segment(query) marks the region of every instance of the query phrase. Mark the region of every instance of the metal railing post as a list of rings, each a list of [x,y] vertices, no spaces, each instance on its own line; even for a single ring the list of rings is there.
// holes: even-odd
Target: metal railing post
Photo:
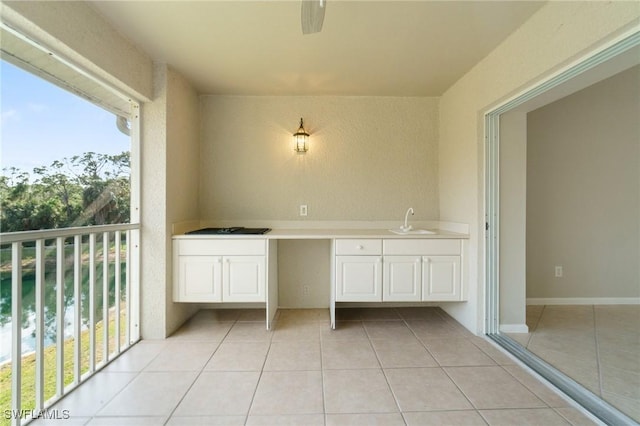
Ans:
[[[81,380],[81,305],[81,266],[82,262],[81,255],[81,246],[82,242],[81,235],[75,235],[74,238],[74,338],[75,342],[74,349],[74,384],[78,385]]]
[[[66,259],[65,252],[65,237],[57,237],[56,242],[56,367],[56,396],[61,398],[64,394],[64,342],[65,312],[64,297],[65,275],[65,263]]]
[[[21,395],[22,391],[21,380],[21,366],[22,336],[21,318],[22,312],[22,242],[14,242],[12,245],[12,339],[13,343],[12,354],[12,372],[11,380],[12,386],[11,406],[12,410],[12,424],[16,426],[20,426],[21,420],[19,415],[21,408]]]
[[[35,409],[40,411],[44,406],[44,300],[45,286],[44,271],[45,267],[44,258],[44,242],[43,238],[36,241],[36,269],[35,292],[35,340],[35,356],[36,360],[35,369]]]

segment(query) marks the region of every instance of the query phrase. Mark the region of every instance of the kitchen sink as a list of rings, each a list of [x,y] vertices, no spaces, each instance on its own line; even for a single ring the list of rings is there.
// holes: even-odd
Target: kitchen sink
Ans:
[[[436,232],[422,229],[411,229],[406,231],[398,228],[399,229],[390,229],[389,231],[398,235],[419,235],[436,234]]]

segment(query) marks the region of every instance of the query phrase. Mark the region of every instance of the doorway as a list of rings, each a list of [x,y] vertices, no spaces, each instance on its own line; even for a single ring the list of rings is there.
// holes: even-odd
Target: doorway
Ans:
[[[535,183],[527,170],[536,151],[531,149],[533,142],[527,145],[528,121],[536,122],[544,107],[597,82],[634,67],[640,62],[640,33],[636,32],[614,42],[486,114],[485,118],[487,142],[486,158],[487,270],[487,334],[605,422],[618,424],[631,421],[637,414],[618,402],[612,400],[592,386],[549,354],[562,354],[569,351],[553,344],[565,343],[571,339],[567,333],[579,318],[593,326],[594,354],[599,353],[597,324],[611,324],[611,318],[627,318],[609,311],[611,306],[582,305],[592,300],[607,302],[601,298],[585,297],[581,300],[564,297],[579,306],[574,307],[545,305],[545,298],[532,296],[535,260],[533,254],[551,254],[549,248],[541,249],[535,247],[536,228],[545,231],[535,221],[534,211],[527,204],[541,204],[529,192],[528,181]],[[593,273],[584,267],[575,268],[555,257],[550,271],[557,280],[567,279],[565,273],[575,274],[576,269],[590,277]],[[574,169],[579,154],[566,159],[565,169]],[[625,241],[631,239],[637,250],[640,235],[625,235]],[[614,332],[607,331],[607,335],[625,336],[625,329]],[[636,146],[635,185],[640,181],[637,169],[637,150]],[[638,289],[638,270],[630,278]],[[548,179],[551,172],[538,169],[538,173]],[[550,146],[555,155],[560,157],[559,146]],[[557,117],[566,112],[561,109],[550,112]],[[565,238],[555,242],[553,246],[565,244],[569,239]],[[600,381],[606,378],[599,369],[596,374]],[[544,344],[543,335],[552,338],[551,343]],[[565,252],[577,252],[575,247],[567,246]],[[596,358],[593,362],[599,367],[603,362]],[[600,339],[611,350],[611,342]],[[598,241],[592,241],[582,245],[593,246]],[[612,321],[622,325],[629,320]],[[638,353],[629,356],[638,360]],[[609,169],[615,174],[616,165]],[[577,328],[584,336],[584,328]],[[530,344],[534,338],[539,344]],[[606,216],[599,224],[606,223]],[[528,301],[539,305],[527,305]],[[640,376],[640,370],[632,373]],[[574,217],[576,223],[582,218]],[[555,211],[553,206],[546,211]]]

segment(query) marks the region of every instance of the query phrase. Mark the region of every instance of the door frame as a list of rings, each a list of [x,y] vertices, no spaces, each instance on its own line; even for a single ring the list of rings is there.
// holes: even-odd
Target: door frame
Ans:
[[[561,89],[561,85],[572,82],[579,82],[587,76],[587,71],[593,71],[597,66],[606,64],[613,59],[622,58],[624,54],[634,54],[640,47],[640,29],[635,27],[603,45],[589,52],[557,72],[533,84],[513,97],[493,107],[484,114],[485,152],[485,230],[485,334],[551,383],[607,424],[634,424],[633,420],[579,384],[527,350],[505,335],[500,334],[499,261],[500,219],[499,215],[500,203],[499,193],[500,177],[499,163],[500,147],[500,118],[502,114],[524,107],[526,103],[536,104],[531,110],[578,91],[578,87],[569,92]],[[553,88],[561,94],[554,99],[549,96]]]

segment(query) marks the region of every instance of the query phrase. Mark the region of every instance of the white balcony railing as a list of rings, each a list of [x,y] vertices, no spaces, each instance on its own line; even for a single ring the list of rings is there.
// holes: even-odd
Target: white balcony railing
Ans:
[[[120,224],[0,234],[0,246],[3,252],[3,275],[8,276],[7,268],[10,263],[11,289],[11,353],[3,368],[11,367],[11,407],[2,407],[5,421],[9,420],[14,425],[24,424],[41,414],[62,397],[111,361],[131,345],[139,340],[139,224]],[[26,338],[32,342],[32,347],[22,343]],[[3,383],[2,393],[9,388]],[[28,297],[28,307],[22,303]]]

